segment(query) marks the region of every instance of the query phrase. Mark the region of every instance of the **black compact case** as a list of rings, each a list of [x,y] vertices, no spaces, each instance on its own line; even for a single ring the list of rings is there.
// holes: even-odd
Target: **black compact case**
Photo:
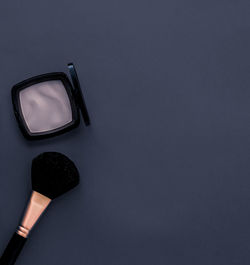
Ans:
[[[81,88],[75,67],[71,62],[68,66],[72,81],[72,84],[68,77],[65,73],[61,72],[57,72],[49,73],[33,77],[23,81],[13,86],[12,91],[12,99],[14,110],[14,112],[20,128],[23,134],[27,139],[32,140],[41,139],[50,137],[62,134],[75,128],[79,125],[80,121],[80,113],[81,113],[86,126],[90,125],[90,119]],[[20,98],[22,91],[28,88],[37,84],[51,81],[61,81],[60,83],[65,90],[71,110],[72,117],[71,120],[55,128],[46,130],[37,131],[33,131],[29,128],[21,102]],[[32,120],[35,120],[36,123],[39,123],[40,114],[36,116],[32,111],[29,111],[28,116],[32,116],[33,114]],[[29,96],[31,106],[36,99],[32,100],[32,94],[27,96]],[[37,102],[38,106],[42,102]],[[55,115],[52,112],[51,115]],[[53,90],[53,87],[50,88]],[[48,102],[45,104],[49,104]]]

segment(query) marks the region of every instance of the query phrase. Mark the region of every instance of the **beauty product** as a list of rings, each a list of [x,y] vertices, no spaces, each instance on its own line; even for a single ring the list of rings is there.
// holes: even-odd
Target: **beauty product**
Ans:
[[[12,89],[12,100],[15,114],[20,127],[25,137],[29,139],[40,139],[61,134],[78,126],[80,121],[79,110],[81,111],[84,120],[87,127],[90,123],[90,120],[80,85],[74,65],[71,62],[68,66],[73,84],[73,86],[65,73],[60,72],[50,73],[34,77],[31,78],[17,84]]]
[[[12,265],[14,264],[24,245],[31,230],[34,226],[39,218],[48,206],[52,200],[65,193],[79,184],[79,174],[77,168],[71,160],[63,154],[55,152],[45,152],[33,159],[31,172],[32,184],[32,194],[20,226],[18,228],[11,239],[0,260],[0,265]]]

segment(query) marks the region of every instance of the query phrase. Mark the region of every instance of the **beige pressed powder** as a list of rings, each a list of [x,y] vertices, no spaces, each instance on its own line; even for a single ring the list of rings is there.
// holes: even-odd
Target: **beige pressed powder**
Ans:
[[[63,82],[60,80],[52,80],[38,83],[30,86],[20,91],[20,95],[19,96],[22,114],[29,130],[33,133],[37,133],[49,131],[54,130],[63,126],[71,122],[72,120],[72,111],[70,101],[67,93],[64,86]]]

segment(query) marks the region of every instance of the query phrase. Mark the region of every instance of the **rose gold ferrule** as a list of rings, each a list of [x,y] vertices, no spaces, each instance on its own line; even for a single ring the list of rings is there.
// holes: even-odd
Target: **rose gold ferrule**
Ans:
[[[20,225],[17,229],[16,233],[25,238],[27,238],[29,234],[30,230]]]
[[[29,233],[36,223],[45,210],[48,206],[51,201],[51,199],[35,191],[33,191],[27,207],[22,221],[20,226],[18,228],[16,233],[25,238],[27,238],[29,234]]]

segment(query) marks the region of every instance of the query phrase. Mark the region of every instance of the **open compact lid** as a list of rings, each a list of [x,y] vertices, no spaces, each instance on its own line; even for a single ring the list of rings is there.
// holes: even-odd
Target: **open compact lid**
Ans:
[[[71,77],[74,89],[73,93],[74,93],[75,100],[80,110],[86,126],[89,126],[90,124],[90,120],[87,108],[85,102],[81,87],[78,77],[76,69],[73,63],[69,63],[68,66],[68,67]]]

